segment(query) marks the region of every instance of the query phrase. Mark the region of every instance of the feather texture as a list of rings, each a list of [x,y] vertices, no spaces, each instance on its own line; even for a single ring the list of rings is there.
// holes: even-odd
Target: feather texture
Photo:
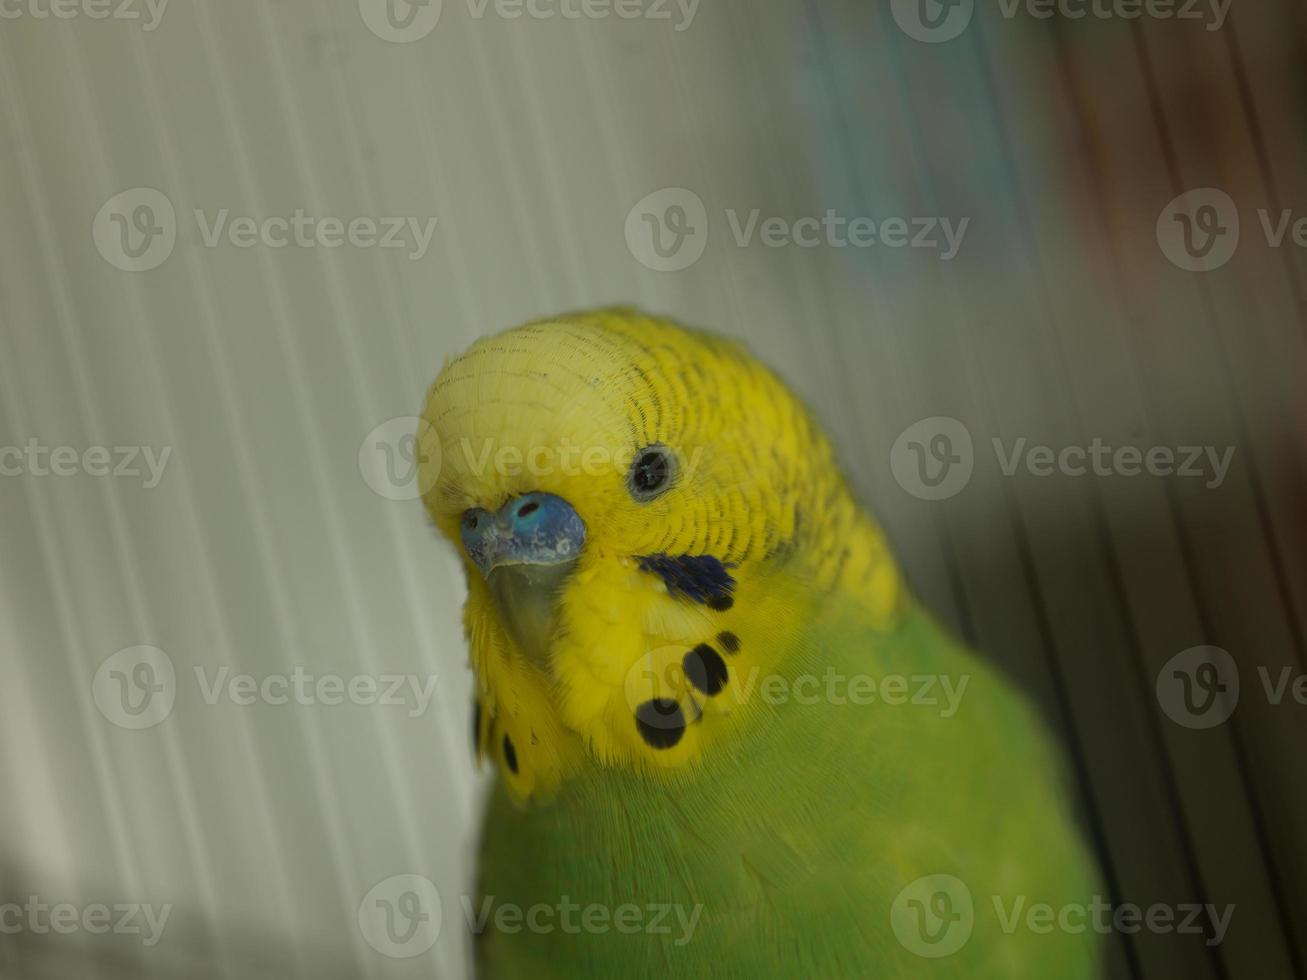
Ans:
[[[831,976],[1086,977],[1097,968],[1093,934],[1005,929],[993,896],[1054,904],[1092,901],[1094,872],[1066,813],[1055,754],[1028,706],[912,603],[879,528],[854,500],[822,431],[779,379],[736,344],[626,310],[606,310],[531,324],[479,342],[443,369],[424,408],[425,501],[433,521],[457,545],[460,516],[539,491],[568,501],[586,525],[586,542],[559,594],[544,662],[516,647],[480,571],[465,558],[469,587],[465,618],[478,690],[477,746],[500,768],[480,855],[481,900],[553,910],[548,930],[486,928],[478,954],[486,976]],[[934,888],[932,874],[965,884],[972,904],[969,939],[945,956],[928,940],[960,919],[963,896]],[[682,932],[618,927],[611,916],[633,905],[685,921]],[[567,903],[597,906],[609,926],[566,929],[558,919]],[[919,943],[903,932],[916,914],[924,931]]]

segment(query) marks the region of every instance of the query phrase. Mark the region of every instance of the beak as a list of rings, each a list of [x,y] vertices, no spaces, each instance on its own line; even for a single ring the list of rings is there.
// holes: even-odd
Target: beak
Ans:
[[[530,493],[509,501],[495,514],[478,507],[463,514],[461,535],[466,553],[486,579],[504,623],[518,646],[541,666],[545,666],[554,628],[556,604],[563,583],[575,564],[586,536],[585,524],[565,499],[548,493]]]
[[[482,508],[471,509],[463,514],[461,534],[466,553],[487,579],[496,567],[508,565],[554,566],[572,561],[578,556],[586,534],[585,524],[567,501],[553,494],[529,493],[509,501],[495,515]]]

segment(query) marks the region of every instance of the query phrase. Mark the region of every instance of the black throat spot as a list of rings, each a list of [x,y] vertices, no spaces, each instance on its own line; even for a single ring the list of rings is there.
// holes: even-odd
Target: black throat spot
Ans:
[[[732,594],[737,583],[729,571],[731,567],[712,555],[686,555],[672,556],[660,553],[636,557],[639,569],[660,576],[671,595],[709,606],[718,610],[729,609],[733,602]]]

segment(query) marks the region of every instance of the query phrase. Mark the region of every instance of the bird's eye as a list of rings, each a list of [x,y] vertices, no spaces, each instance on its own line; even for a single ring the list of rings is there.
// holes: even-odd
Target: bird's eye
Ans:
[[[676,470],[675,457],[666,446],[655,444],[641,450],[634,459],[627,478],[628,489],[634,499],[640,502],[647,502],[657,497],[671,486]]]

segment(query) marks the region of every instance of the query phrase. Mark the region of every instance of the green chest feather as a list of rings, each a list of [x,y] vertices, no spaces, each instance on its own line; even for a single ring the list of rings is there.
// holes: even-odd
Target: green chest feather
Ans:
[[[862,629],[848,610],[830,609],[804,635],[783,669],[750,683],[745,696],[765,702],[749,730],[676,783],[649,780],[634,772],[598,769],[578,775],[549,804],[518,809],[497,789],[484,830],[478,897],[469,904],[482,976],[909,977],[1087,977],[1097,975],[1093,932],[1035,932],[1005,913],[1019,900],[1059,907],[1092,903],[1096,889],[1093,873],[1069,819],[1046,735],[1024,703],[917,611],[891,636]]]

